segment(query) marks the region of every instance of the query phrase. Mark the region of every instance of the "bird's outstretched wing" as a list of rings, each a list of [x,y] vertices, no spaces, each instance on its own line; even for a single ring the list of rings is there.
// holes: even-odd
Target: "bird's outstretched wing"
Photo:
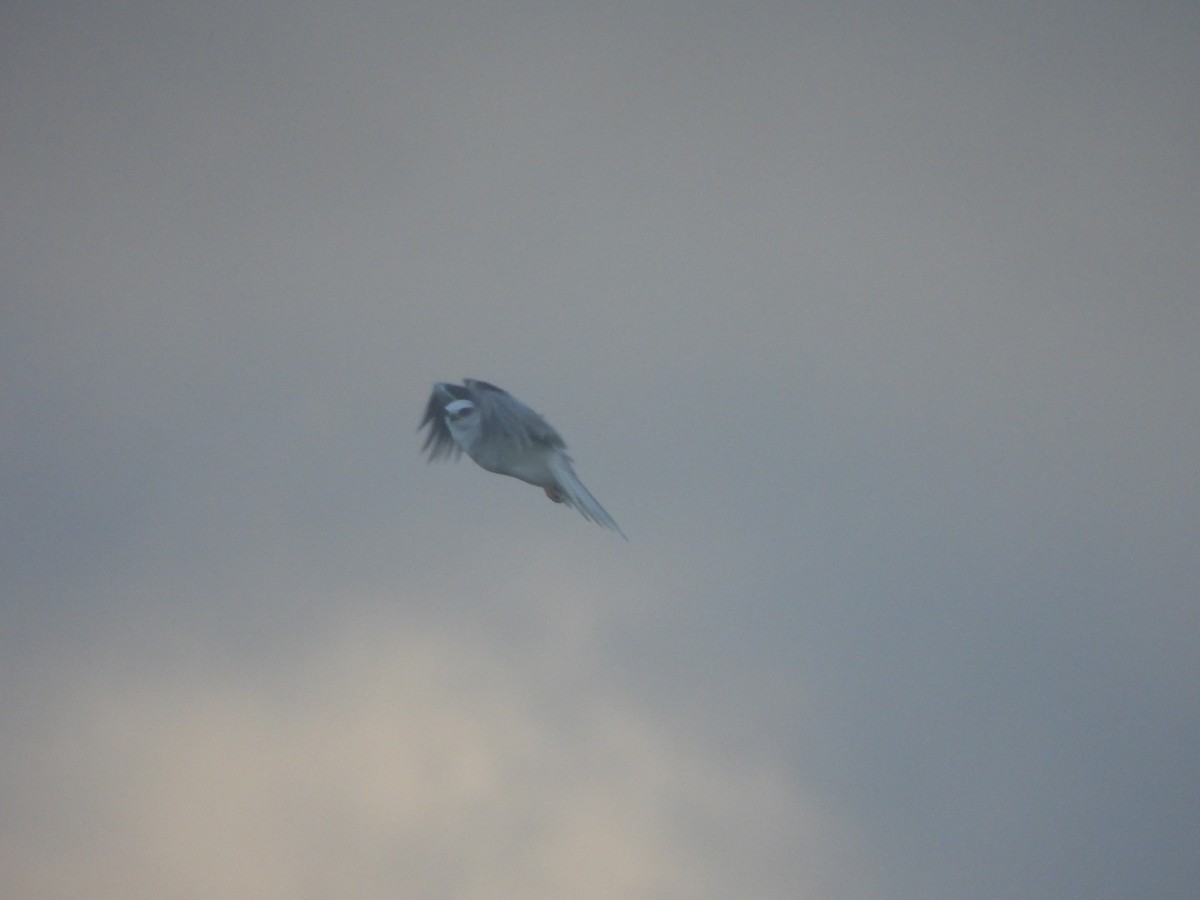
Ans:
[[[464,379],[466,398],[472,401],[480,411],[485,439],[507,441],[524,448],[536,445],[546,446],[561,450],[565,449],[565,443],[559,434],[546,422],[542,416],[504,390],[489,383],[473,379]],[[449,388],[454,387],[450,385],[438,385]]]
[[[428,427],[429,431],[421,450],[429,452],[429,461],[435,461],[443,457],[456,458],[461,455],[462,450],[454,440],[445,422],[444,407],[449,403],[457,399],[471,399],[469,390],[465,387],[446,383],[436,383],[431,394],[418,430]]]
[[[463,452],[453,438],[445,421],[445,406],[456,400],[470,400],[480,411],[484,440],[506,443],[522,449],[540,445],[565,451],[565,443],[559,434],[539,414],[504,390],[487,382],[474,379],[465,379],[463,384],[435,383],[418,429],[429,428],[422,450],[428,453],[430,461],[446,458],[457,458]]]

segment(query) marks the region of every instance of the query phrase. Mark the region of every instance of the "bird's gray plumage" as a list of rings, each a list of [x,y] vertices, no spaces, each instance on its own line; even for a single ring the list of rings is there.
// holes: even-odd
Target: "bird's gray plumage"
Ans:
[[[624,535],[613,519],[587,490],[574,472],[563,439],[539,414],[504,390],[489,383],[467,378],[463,384],[435,383],[418,429],[429,428],[422,448],[432,462],[442,458],[456,458],[464,451],[485,470],[511,476],[543,488],[552,500],[573,506],[586,518]]]

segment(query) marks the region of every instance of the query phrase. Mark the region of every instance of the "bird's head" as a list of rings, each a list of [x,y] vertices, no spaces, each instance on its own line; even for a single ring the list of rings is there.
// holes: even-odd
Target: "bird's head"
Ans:
[[[446,425],[456,442],[465,450],[469,452],[480,437],[480,421],[479,410],[472,401],[465,399],[459,399],[447,404],[444,408]]]

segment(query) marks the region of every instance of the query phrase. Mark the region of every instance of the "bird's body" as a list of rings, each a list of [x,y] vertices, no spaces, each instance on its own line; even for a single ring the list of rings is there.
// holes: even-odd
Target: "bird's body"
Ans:
[[[573,470],[563,439],[540,415],[507,392],[486,382],[467,378],[462,385],[435,383],[420,426],[430,428],[423,447],[428,452],[431,461],[465,452],[484,470],[513,477],[544,489],[550,499],[573,506],[586,518],[625,536],[613,519],[586,489]]]

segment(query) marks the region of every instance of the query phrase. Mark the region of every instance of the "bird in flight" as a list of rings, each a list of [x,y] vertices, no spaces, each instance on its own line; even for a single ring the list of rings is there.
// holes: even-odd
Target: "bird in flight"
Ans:
[[[422,450],[428,452],[430,462],[445,457],[457,457],[464,451],[480,466],[488,471],[513,477],[542,488],[552,501],[572,506],[587,519],[625,536],[617,524],[585,487],[574,471],[563,439],[539,414],[502,389],[483,381],[466,378],[463,384],[435,383],[418,430],[429,427]]]

